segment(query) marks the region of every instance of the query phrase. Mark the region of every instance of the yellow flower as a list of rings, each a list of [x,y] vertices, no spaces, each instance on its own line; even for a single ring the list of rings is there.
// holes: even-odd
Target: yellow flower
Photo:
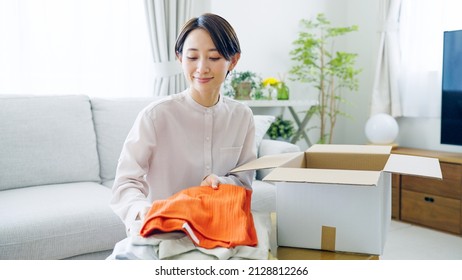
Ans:
[[[265,87],[269,85],[270,86],[277,86],[280,82],[279,80],[273,77],[271,77],[264,79],[262,82],[263,86],[265,86]]]

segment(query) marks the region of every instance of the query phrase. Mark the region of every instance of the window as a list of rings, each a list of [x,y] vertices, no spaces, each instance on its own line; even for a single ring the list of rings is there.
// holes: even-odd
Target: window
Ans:
[[[148,96],[152,95],[152,58],[143,0],[1,0],[0,5],[0,94],[84,94],[96,97],[117,97]]]

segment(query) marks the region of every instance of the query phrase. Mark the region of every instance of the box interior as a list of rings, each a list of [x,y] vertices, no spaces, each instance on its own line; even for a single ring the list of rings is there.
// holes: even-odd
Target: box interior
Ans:
[[[322,169],[347,170],[357,170],[378,171],[382,171],[389,158],[389,154],[345,153],[319,152],[306,152],[282,164],[281,167],[290,168],[299,168]]]

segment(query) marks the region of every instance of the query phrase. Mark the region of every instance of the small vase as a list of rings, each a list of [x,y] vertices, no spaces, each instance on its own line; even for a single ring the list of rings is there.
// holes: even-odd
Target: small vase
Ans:
[[[289,98],[289,89],[285,83],[282,83],[278,85],[277,90],[277,99],[280,100],[288,100]]]
[[[273,98],[273,94],[274,90],[271,86],[268,92],[268,100],[272,100]]]

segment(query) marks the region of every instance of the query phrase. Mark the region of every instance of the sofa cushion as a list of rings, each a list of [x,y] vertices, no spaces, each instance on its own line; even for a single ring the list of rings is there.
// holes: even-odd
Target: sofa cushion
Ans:
[[[100,173],[103,183],[110,180],[114,179],[118,160],[125,140],[139,112],[145,107],[155,100],[155,98],[125,98],[109,99],[95,98],[91,100],[95,128],[97,140],[97,145],[100,162]]]
[[[267,132],[271,125],[275,120],[275,116],[269,115],[254,115],[255,133],[255,142],[257,151],[259,151],[260,145]]]
[[[31,96],[27,97],[21,96],[10,97],[1,96],[0,104],[0,190],[39,185],[83,181],[99,181],[99,166],[96,142],[89,99],[85,96],[43,96],[37,97]]]
[[[109,206],[111,192],[108,188],[92,182],[36,186],[32,188],[22,188],[2,191],[0,197],[0,259],[60,259],[100,251],[111,250],[117,242],[126,237],[124,225]]]
[[[267,139],[263,139],[260,145],[259,150],[259,156],[273,155],[275,154],[300,152],[300,147],[296,145],[289,142],[276,140]],[[267,176],[271,171],[273,169],[259,169],[256,173],[256,179],[260,180]]]

